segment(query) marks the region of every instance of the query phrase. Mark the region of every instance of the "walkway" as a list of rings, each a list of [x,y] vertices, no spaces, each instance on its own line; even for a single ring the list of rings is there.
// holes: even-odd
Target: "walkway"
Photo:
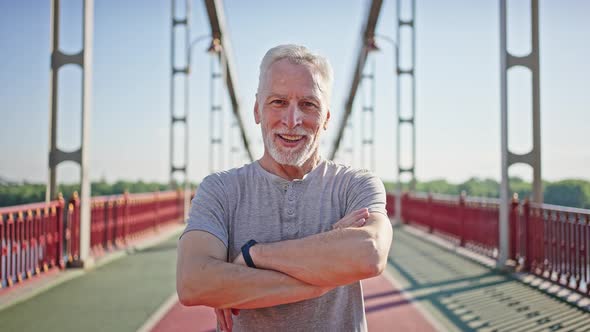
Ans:
[[[590,312],[575,307],[556,297],[524,283],[513,276],[499,273],[481,264],[457,254],[453,251],[424,240],[425,234],[410,232],[398,227],[395,231],[393,247],[388,271],[399,284],[402,290],[439,322],[445,331],[525,331],[529,332],[542,331],[590,331]]]
[[[367,317],[370,331],[590,331],[590,313],[568,304],[552,295],[548,295],[509,276],[497,273],[487,267],[427,241],[403,228],[397,227],[388,267],[384,276],[364,281]],[[149,331],[212,331],[216,324],[211,308],[184,308],[173,299],[177,234],[158,245],[137,251],[66,282],[24,302],[0,311],[1,331],[136,331],[150,321]],[[163,315],[153,316],[158,310]]]

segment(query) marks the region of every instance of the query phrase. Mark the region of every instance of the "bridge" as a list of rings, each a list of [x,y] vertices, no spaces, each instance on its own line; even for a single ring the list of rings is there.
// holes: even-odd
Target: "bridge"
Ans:
[[[420,50],[416,1],[367,1],[358,42],[348,47],[355,50],[348,84],[340,94],[344,101],[339,109],[334,108],[333,135],[324,147],[330,159],[375,171],[381,155],[378,151],[379,83],[378,53],[384,54],[383,43],[391,45],[392,73],[387,74],[395,86],[392,107],[396,119],[389,127],[395,134],[394,165],[387,166],[387,177],[396,181],[387,195],[387,211],[394,226],[394,238],[386,270],[382,276],[362,281],[369,329],[375,331],[590,331],[590,210],[544,203],[541,167],[541,66],[539,0],[519,9],[507,5],[505,0],[497,0],[500,56],[497,68],[499,95],[497,114],[500,120],[497,138],[499,151],[486,151],[498,155],[500,162],[499,198],[418,192],[416,176],[420,159],[416,144],[419,66],[416,60]],[[195,137],[206,140],[206,152],[196,157],[207,173],[253,161],[260,146],[250,132],[249,106],[241,103],[236,60],[229,25],[235,29],[220,0],[203,0],[201,9],[208,33],[194,37],[193,10],[191,1],[172,0],[168,8],[170,40],[168,130],[168,190],[92,197],[90,178],[93,162],[90,138],[92,120],[94,31],[106,23],[94,19],[96,6],[92,0],[81,0],[82,49],[75,53],[65,52],[61,43],[63,11],[61,0],[51,1],[51,28],[48,178],[45,202],[0,208],[0,319],[3,331],[75,331],[79,330],[116,331],[212,331],[217,327],[212,308],[181,306],[175,292],[176,245],[195,191],[190,143]],[[59,146],[61,96],[69,94],[59,85],[60,68],[71,64],[81,69],[80,100],[80,146],[72,151]],[[526,71],[531,111],[527,131],[532,139],[528,153],[512,148],[509,116],[516,97],[509,85],[523,83],[508,76],[516,70]],[[191,131],[190,83],[195,75],[208,85],[208,137]],[[515,55],[508,50],[510,10],[524,9],[530,19],[530,53]],[[79,164],[80,191],[64,198],[58,191],[59,165],[66,162]],[[510,167],[525,165],[533,172],[531,197],[519,197],[511,192]],[[395,36],[384,34],[378,28],[385,19],[395,27]],[[198,54],[193,50],[207,40],[207,54]],[[200,71],[209,60],[209,71],[205,76]],[[395,9],[393,16],[385,7]]]

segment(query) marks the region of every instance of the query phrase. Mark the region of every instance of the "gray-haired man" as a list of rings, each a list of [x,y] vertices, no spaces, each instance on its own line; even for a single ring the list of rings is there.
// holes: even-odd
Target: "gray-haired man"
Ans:
[[[302,46],[282,45],[268,51],[261,63],[259,83],[254,112],[256,123],[261,125],[265,151],[261,159],[243,167],[213,174],[204,179],[193,201],[187,227],[179,243],[177,278],[177,289],[180,300],[184,305],[204,305],[214,307],[222,330],[251,331],[367,331],[360,280],[379,275],[385,267],[392,238],[392,229],[385,210],[385,194],[382,182],[367,171],[357,170],[320,158],[319,140],[330,119],[329,103],[332,83],[332,70],[328,62]],[[233,318],[231,309],[244,309]]]

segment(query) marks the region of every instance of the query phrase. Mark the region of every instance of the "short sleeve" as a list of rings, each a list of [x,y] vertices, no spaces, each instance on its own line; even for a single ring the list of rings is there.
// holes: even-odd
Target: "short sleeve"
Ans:
[[[181,236],[191,231],[205,231],[215,236],[223,242],[226,247],[228,246],[228,212],[227,214],[228,202],[227,196],[225,193],[223,183],[219,174],[213,174],[206,177],[199,186],[194,198],[191,203],[187,225]]]
[[[386,204],[386,195],[384,186],[381,180],[370,172],[366,170],[358,170],[349,184],[348,193],[346,201],[347,202],[346,206],[345,215],[362,208],[368,208],[370,213],[378,212],[388,216],[385,208]]]

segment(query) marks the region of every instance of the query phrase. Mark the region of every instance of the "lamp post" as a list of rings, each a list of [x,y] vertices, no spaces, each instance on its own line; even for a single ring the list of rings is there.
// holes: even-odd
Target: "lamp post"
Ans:
[[[193,39],[188,46],[189,60],[189,68],[192,67],[192,55],[194,47],[200,42],[207,39],[210,39],[210,44],[205,53],[211,54],[211,72],[210,83],[211,121],[209,131],[210,129],[211,135],[209,149],[209,163],[212,164],[213,147],[212,145],[217,143],[220,140],[212,138],[214,127],[214,116],[213,111],[217,111],[221,112],[220,106],[213,105],[215,96],[214,90],[215,80],[221,78],[225,78],[224,62],[221,54],[222,50],[221,41],[219,38],[213,37],[210,35],[202,35]],[[220,62],[221,73],[213,73],[214,60],[213,56],[217,56]],[[211,173],[211,164],[209,170]]]

